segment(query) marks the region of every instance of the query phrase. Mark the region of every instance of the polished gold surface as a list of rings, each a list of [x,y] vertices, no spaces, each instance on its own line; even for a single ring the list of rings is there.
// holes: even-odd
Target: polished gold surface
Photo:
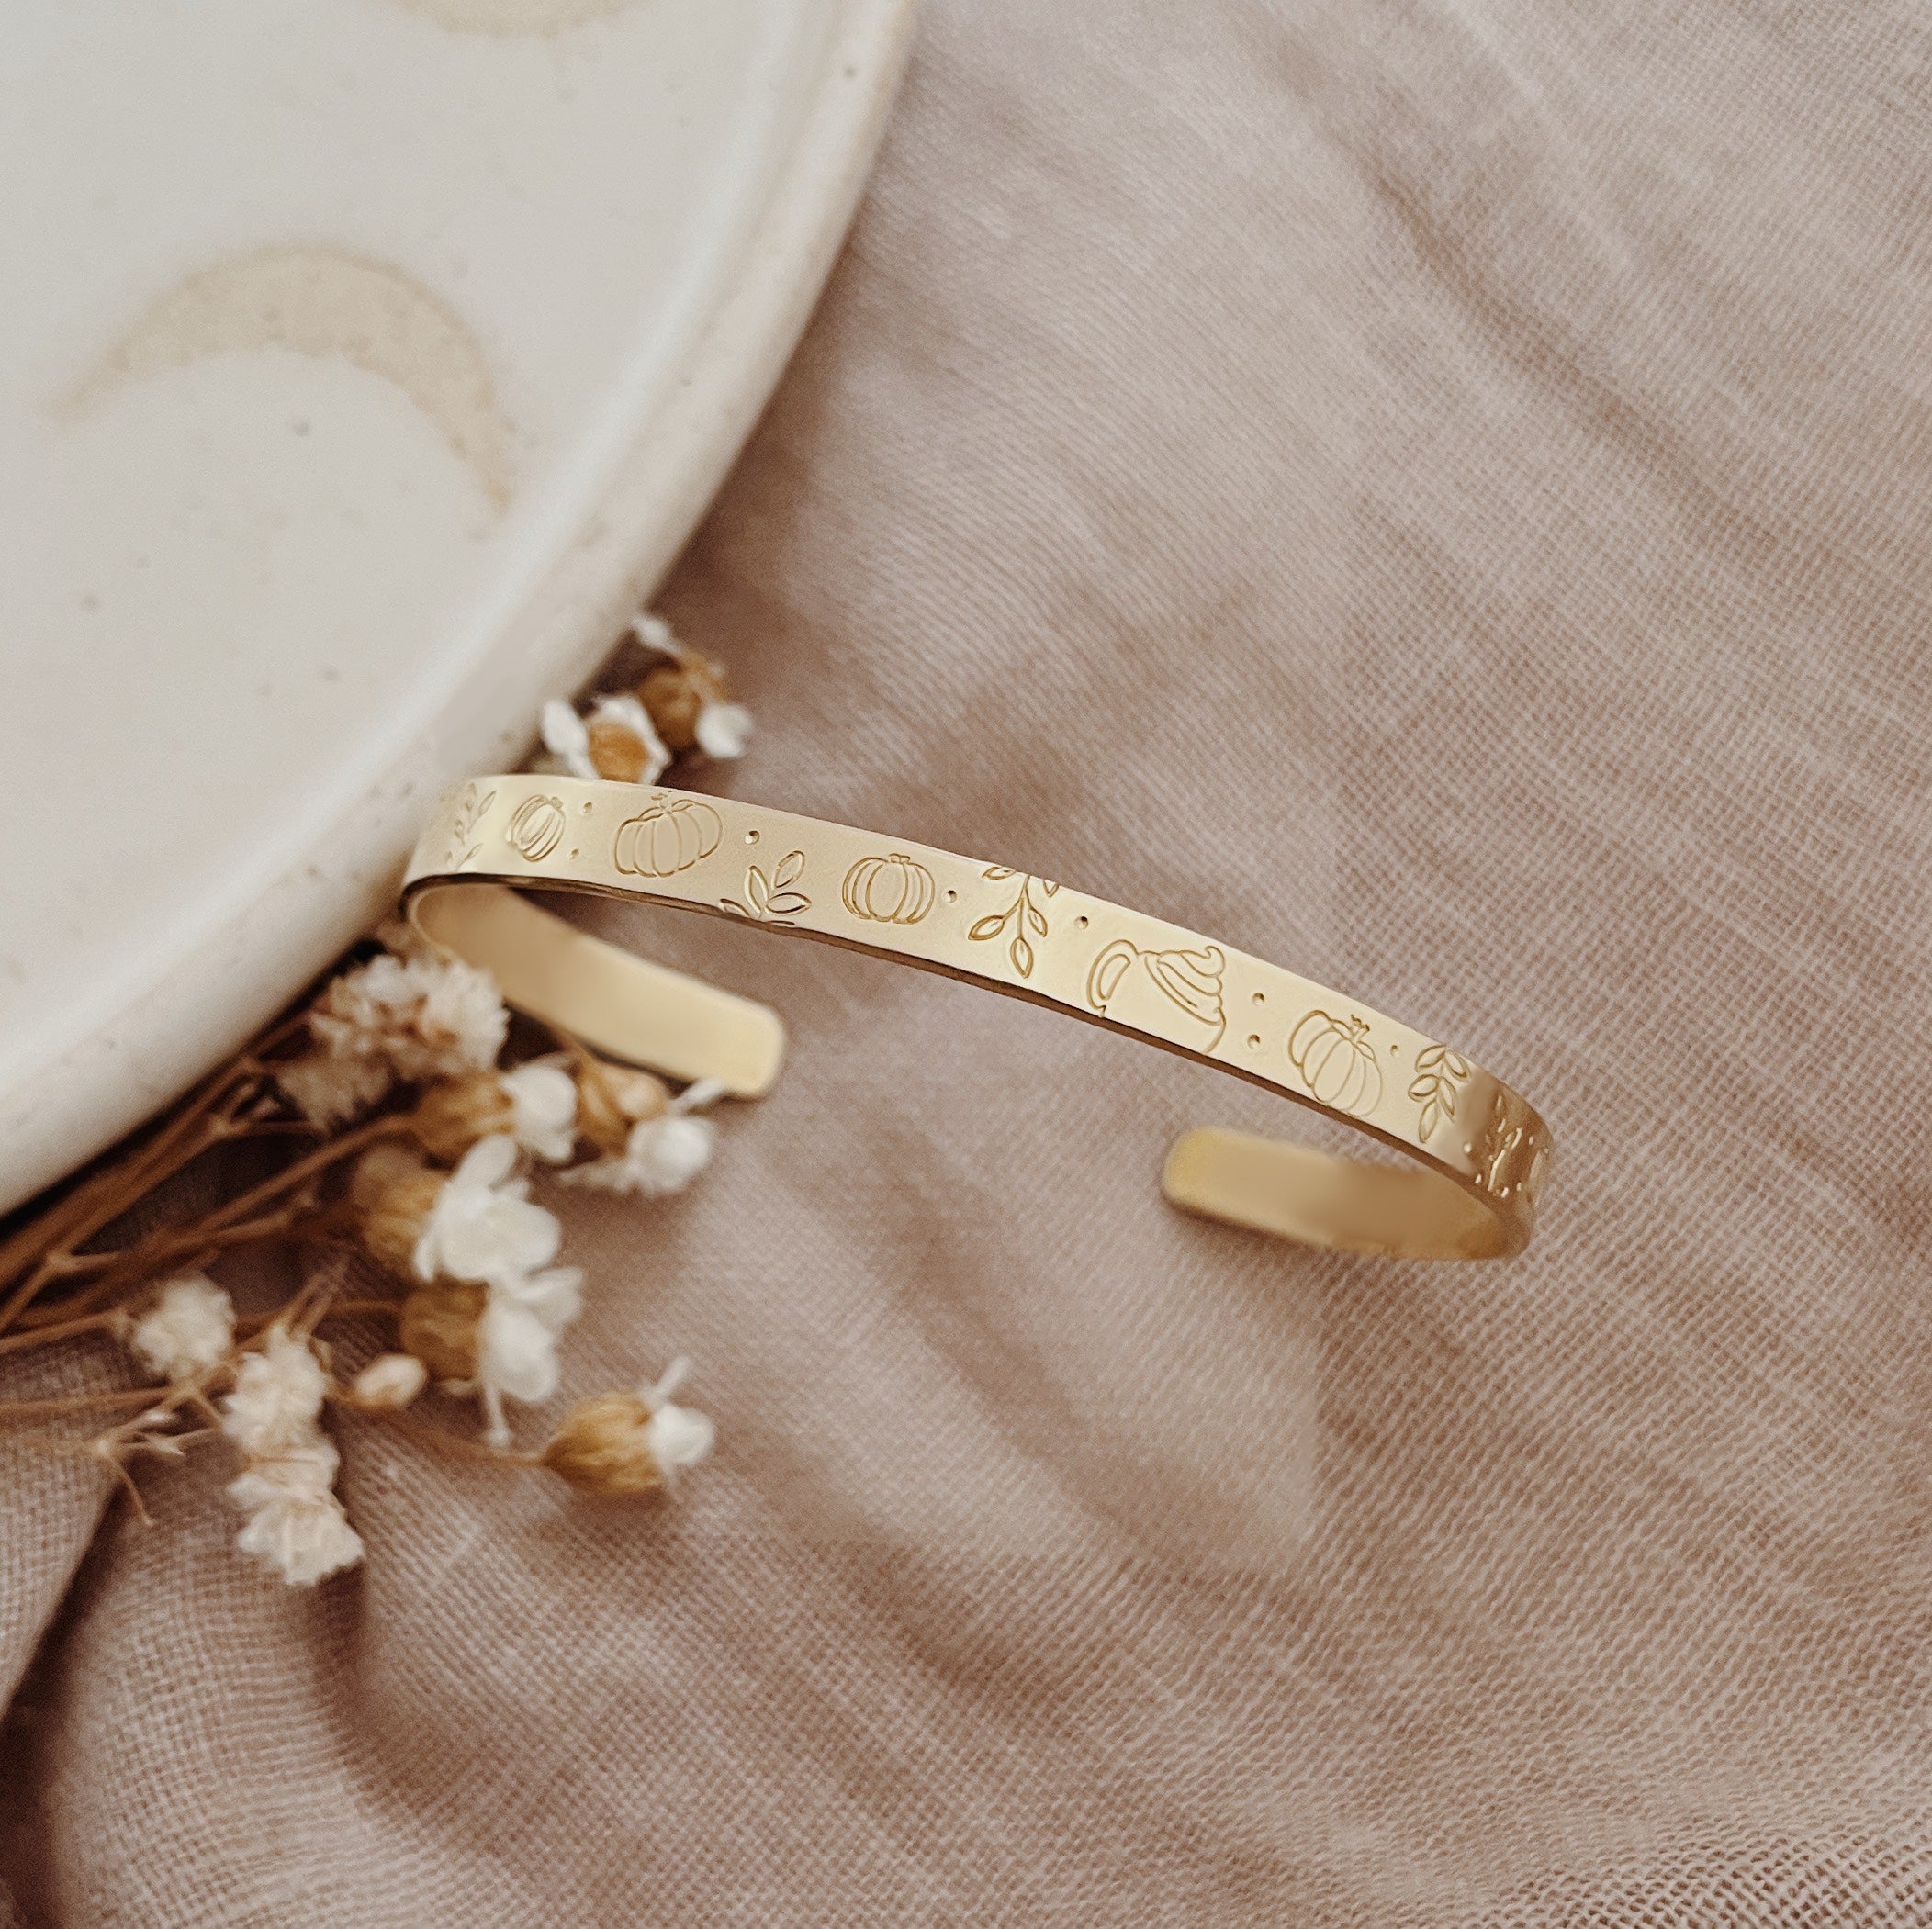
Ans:
[[[404,888],[410,916],[433,941],[494,971],[510,1001],[613,1055],[687,1079],[711,1075],[747,1097],[767,1090],[783,1055],[783,1026],[769,1009],[642,960],[578,931],[500,886],[587,891],[694,910],[889,957],[1065,1011],[1241,1076],[1411,1155],[1412,1164],[1365,1163],[1241,1133],[1201,1128],[1175,1142],[1163,1174],[1168,1198],[1193,1211],[1317,1246],[1432,1259],[1511,1256],[1528,1243],[1549,1158],[1548,1129],[1526,1101],[1458,1052],[1323,987],[1197,934],[1039,878],[901,840],[722,798],[548,776],[509,776],[472,781],[451,794],[417,847]]]

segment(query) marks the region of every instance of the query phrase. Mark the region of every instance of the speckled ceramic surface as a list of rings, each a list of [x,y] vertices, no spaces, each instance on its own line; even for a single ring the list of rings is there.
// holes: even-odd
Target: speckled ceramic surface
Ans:
[[[0,1207],[23,1198],[115,1138],[231,1048],[377,913],[431,798],[451,775],[522,752],[537,701],[588,672],[701,512],[793,342],[853,205],[904,54],[911,0],[219,0],[131,8],[84,0],[17,21],[0,113],[8,299],[0,314],[0,707],[8,722],[0,869]]]

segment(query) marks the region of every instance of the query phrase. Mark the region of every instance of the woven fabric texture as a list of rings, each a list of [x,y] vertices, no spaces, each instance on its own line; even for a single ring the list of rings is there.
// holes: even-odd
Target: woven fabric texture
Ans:
[[[1152,1186],[1168,1135],[1190,1122],[1275,1120],[1262,1095],[1052,1015],[863,959],[695,921],[601,909],[608,929],[781,1006],[794,1056],[769,1099],[729,1114],[715,1170],[666,1206],[547,1193],[597,1287],[566,1355],[568,1393],[639,1382],[687,1350],[722,1449],[674,1512],[612,1512],[348,1423],[343,1483],[367,1566],[311,1594],[285,1590],[230,1554],[219,1453],[147,1484],[158,1525],[141,1530],[88,1471],[16,1451],[0,1490],[0,1663],[28,1684],[7,1738],[18,1909],[57,1925],[800,1923],[1703,1925],[1932,1922],[1932,1333],[1927,1093],[1932,1093],[1932,38],[1910,7],[1495,0],[1080,5],[937,0],[848,258],[764,426],[661,602],[680,631],[731,662],[762,723],[752,757],[717,779],[742,794],[1059,876],[1282,961],[1466,1047],[1540,1105],[1558,1141],[1542,1236],[1519,1263],[1434,1267],[1316,1255],[1174,1215]]]

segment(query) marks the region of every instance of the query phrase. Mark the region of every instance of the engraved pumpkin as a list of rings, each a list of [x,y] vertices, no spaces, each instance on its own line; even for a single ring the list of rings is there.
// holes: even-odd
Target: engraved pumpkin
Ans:
[[[641,877],[668,877],[687,869],[716,851],[722,837],[722,822],[716,811],[700,799],[675,796],[661,798],[621,825],[614,841],[613,861],[619,871]]]
[[[1382,1095],[1382,1075],[1374,1048],[1367,1040],[1368,1024],[1358,1016],[1337,1018],[1319,1009],[1307,1014],[1295,1027],[1288,1040],[1288,1055],[1313,1097],[1321,1105],[1346,1115],[1360,1116],[1373,1110]]]
[[[508,842],[529,862],[540,862],[556,849],[563,834],[566,819],[560,798],[540,794],[526,799],[513,814],[507,832]]]
[[[865,921],[910,925],[920,922],[933,907],[936,894],[935,880],[929,869],[904,853],[893,853],[884,857],[869,857],[853,865],[844,881],[842,895],[846,908],[856,917]]]

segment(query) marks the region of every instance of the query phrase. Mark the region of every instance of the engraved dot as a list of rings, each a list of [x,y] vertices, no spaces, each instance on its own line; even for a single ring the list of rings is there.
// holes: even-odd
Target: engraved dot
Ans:
[[[745,840],[747,845],[756,844],[759,838],[759,832],[756,829],[748,829],[745,835]]]
[[[1089,919],[1084,915],[1079,915],[1075,921],[1077,928],[1084,929],[1088,928]]]
[[[1265,1004],[1265,993],[1261,991],[1255,991],[1252,995],[1252,1001],[1256,1007]]]
[[[585,799],[580,805],[580,810],[583,814],[589,814],[592,808],[592,802]]]
[[[945,902],[950,903],[956,902],[958,894],[956,890],[949,889],[944,892]]]
[[[1262,1042],[1261,1036],[1257,1034],[1249,1034],[1247,1043],[1250,1049],[1258,1049]]]
[[[580,849],[577,847],[573,847],[570,853],[571,858],[575,858],[580,857]]]

